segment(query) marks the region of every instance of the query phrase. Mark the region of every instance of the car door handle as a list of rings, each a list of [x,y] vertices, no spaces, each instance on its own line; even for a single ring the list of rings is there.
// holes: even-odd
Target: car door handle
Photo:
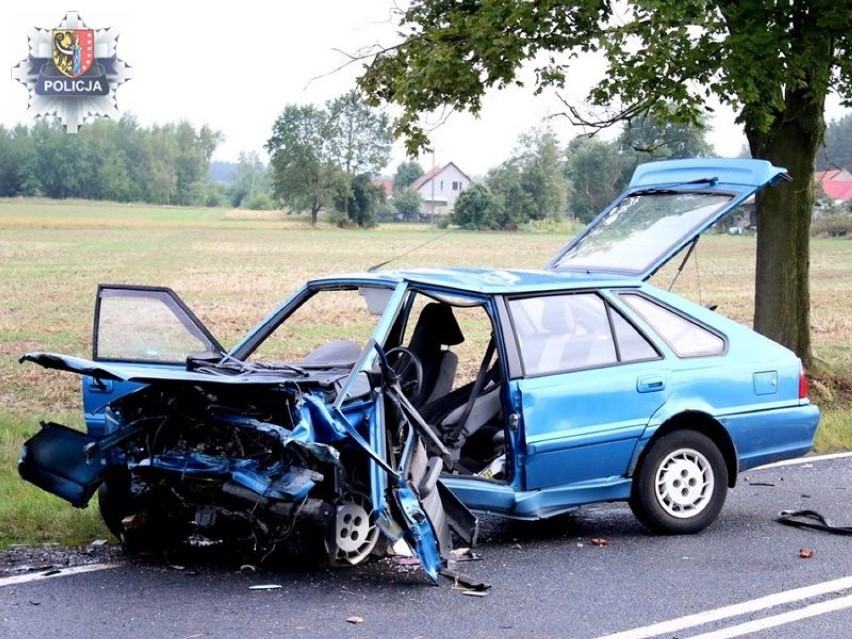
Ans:
[[[637,390],[639,393],[658,392],[665,389],[665,379],[661,376],[654,375],[652,376],[648,376],[640,377],[637,381]]]

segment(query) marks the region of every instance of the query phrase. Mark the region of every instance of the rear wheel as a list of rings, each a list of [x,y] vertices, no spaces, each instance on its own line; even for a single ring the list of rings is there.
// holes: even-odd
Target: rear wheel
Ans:
[[[685,534],[699,532],[712,523],[718,515],[726,498],[728,479],[727,465],[719,449],[711,439],[700,433],[690,430],[678,430],[663,436],[652,443],[646,451],[634,477],[633,486],[629,504],[634,514],[641,523],[654,532],[666,534]]]

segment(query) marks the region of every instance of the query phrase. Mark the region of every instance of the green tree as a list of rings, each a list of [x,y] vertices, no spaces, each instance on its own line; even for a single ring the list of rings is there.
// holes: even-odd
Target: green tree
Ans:
[[[391,202],[398,214],[402,215],[403,219],[411,221],[419,219],[422,208],[422,200],[420,194],[414,189],[409,187],[395,193]]]
[[[314,106],[287,105],[278,117],[273,127],[272,134],[265,147],[271,158],[270,165],[272,173],[273,196],[293,210],[309,210],[312,224],[316,224],[319,211],[332,204],[339,190],[341,172],[331,161],[327,143],[330,133],[328,115],[325,111]]]
[[[820,170],[844,168],[852,172],[852,112],[828,124],[826,131],[824,148],[818,153],[817,165]]]
[[[505,204],[500,196],[492,192],[486,184],[475,184],[460,193],[451,212],[451,222],[469,230],[504,229],[508,226],[505,219],[506,211]]]
[[[775,2],[756,0],[635,0],[627,5],[613,0],[555,0],[551,2],[529,2],[525,0],[428,0],[413,4],[400,15],[402,42],[375,55],[358,83],[374,101],[396,102],[403,109],[395,124],[396,132],[406,137],[409,150],[424,148],[428,142],[419,114],[443,107],[478,113],[487,88],[521,84],[518,72],[527,62],[534,61],[534,91],[566,88],[568,70],[580,52],[598,52],[608,61],[606,76],[589,92],[590,105],[618,110],[592,119],[566,100],[568,117],[605,126],[646,113],[699,127],[710,96],[735,109],[748,139],[752,156],[787,168],[794,180],[763,192],[756,199],[758,227],[754,325],[757,330],[795,350],[807,365],[812,365],[808,276],[810,223],[814,197],[812,175],[825,128],[825,97],[832,90],[852,102],[852,12],[847,1],[821,0]]]
[[[11,197],[24,194],[24,174],[27,169],[22,163],[24,156],[25,147],[21,144],[19,134],[14,130],[8,130],[0,125],[0,197]]]
[[[346,213],[348,219],[362,228],[371,228],[377,225],[376,212],[377,207],[384,199],[384,189],[372,183],[370,174],[362,173],[353,177],[348,188],[339,195],[336,204],[338,210]]]
[[[619,142],[623,150],[631,149],[636,152],[638,163],[659,159],[679,159],[710,156],[714,153],[711,145],[707,142],[704,126],[700,127],[646,114],[626,121]]]
[[[565,212],[567,184],[563,174],[563,163],[559,141],[551,129],[535,129],[520,136],[512,157],[488,172],[485,181],[491,191],[505,207],[500,216],[505,229],[513,229],[529,220],[560,219]]]
[[[35,196],[43,195],[43,190],[38,163],[38,153],[30,131],[24,124],[17,124],[11,132],[13,159],[16,172],[15,176],[16,192],[8,194],[10,195]]]
[[[618,143],[602,141],[596,137],[580,136],[570,142],[566,151],[565,174],[570,184],[570,194],[568,200],[568,209],[572,217],[584,223],[590,221],[624,189],[636,164],[635,155],[631,152],[625,154],[620,151]]]
[[[548,219],[558,219],[563,216],[565,208],[566,190],[560,144],[554,132],[548,128],[543,130],[535,130],[520,137],[520,152],[517,157],[520,164],[521,186],[524,192],[530,197],[531,203],[529,218],[535,220]]]
[[[10,131],[0,130],[0,192],[7,195],[42,196],[58,198],[79,198],[124,201],[144,201],[163,204],[203,204],[218,198],[218,194],[211,191],[207,175],[210,157],[221,138],[220,134],[206,126],[198,130],[188,123],[157,125],[147,128],[140,127],[132,116],[126,115],[119,120],[96,119],[85,125],[77,135],[69,136],[59,123],[50,119],[41,120],[31,127],[19,125]]]
[[[160,126],[154,125],[146,136],[145,155],[145,161],[149,168],[146,173],[145,186],[148,201],[159,204],[174,204],[177,193],[177,179],[174,167],[177,154],[177,143],[171,132],[171,127]]]
[[[532,194],[525,190],[523,182],[523,164],[516,158],[510,158],[488,172],[484,182],[491,193],[499,197],[498,202],[503,209],[499,216],[493,216],[495,220],[499,217],[505,224],[504,228],[510,230],[530,220],[535,209],[535,204]]]
[[[331,160],[349,176],[365,173],[372,174],[378,173],[389,161],[393,138],[390,121],[387,115],[378,112],[369,106],[358,91],[353,90],[327,103],[327,145]]]
[[[293,210],[310,210],[312,223],[316,224],[319,211],[347,199],[354,189],[353,180],[356,174],[375,174],[388,163],[392,139],[390,123],[386,116],[375,113],[354,90],[327,103],[325,110],[312,106],[287,105],[273,125],[272,135],[265,146],[271,158],[272,183],[274,196]]]
[[[64,128],[56,121],[41,120],[33,126],[30,133],[30,142],[37,151],[35,158],[36,173],[39,177],[42,195],[50,198],[63,199],[80,195],[80,185],[91,168],[82,156],[75,138],[66,134]]]
[[[176,139],[177,147],[174,163],[177,203],[183,205],[200,203],[207,178],[207,173],[210,158],[222,136],[205,125],[198,132],[188,121],[182,121],[172,127],[172,134]]]
[[[407,161],[399,164],[395,173],[393,183],[393,192],[400,191],[410,186],[419,178],[424,174],[424,170],[418,162],[414,161]]]
[[[97,119],[81,129],[77,137],[78,152],[88,168],[80,177],[78,196],[90,199],[106,199],[123,202],[138,199],[138,191],[131,179],[124,147],[126,136],[112,120]]]
[[[261,195],[270,195],[270,188],[267,171],[257,152],[252,151],[248,153],[240,152],[234,175],[234,179],[230,187],[230,202],[233,207],[240,207],[244,201],[248,202]]]

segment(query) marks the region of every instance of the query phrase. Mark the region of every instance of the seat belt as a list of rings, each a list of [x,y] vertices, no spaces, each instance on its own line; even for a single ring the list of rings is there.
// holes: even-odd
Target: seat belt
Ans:
[[[487,371],[496,348],[496,342],[492,333],[491,338],[488,345],[470,395],[460,418],[447,440],[454,443],[457,442],[472,411],[475,402],[481,392],[484,385]]]

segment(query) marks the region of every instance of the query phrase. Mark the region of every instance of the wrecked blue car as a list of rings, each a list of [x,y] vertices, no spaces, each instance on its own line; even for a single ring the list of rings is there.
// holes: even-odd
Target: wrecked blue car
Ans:
[[[642,524],[658,533],[695,533],[713,523],[740,471],[809,452],[820,414],[809,401],[801,364],[792,352],[709,309],[646,283],[647,279],[678,253],[687,253],[705,231],[759,189],[784,178],[784,169],[753,160],[687,160],[641,164],[624,193],[539,271],[454,268],[370,272],[310,280],[234,346],[225,349],[169,288],[101,285],[96,296],[92,360],[47,353],[28,353],[21,360],[82,375],[86,433],[48,422],[24,447],[18,470],[25,479],[79,507],[97,494],[105,524],[120,539],[203,546],[237,542],[263,557],[313,549],[334,565],[357,564],[402,540],[418,555],[426,573],[435,580],[457,535],[468,547],[476,542],[476,510],[522,519],[548,518],[589,503],[625,500]]]

